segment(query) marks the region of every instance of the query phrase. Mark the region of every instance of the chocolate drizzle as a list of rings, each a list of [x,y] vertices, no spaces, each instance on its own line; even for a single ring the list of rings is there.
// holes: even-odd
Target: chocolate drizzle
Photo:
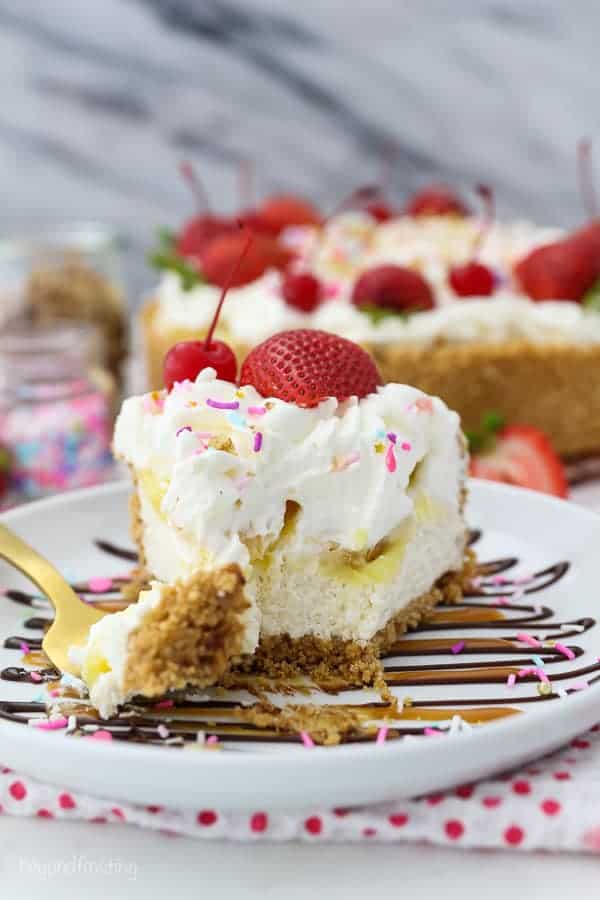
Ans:
[[[550,606],[528,604],[524,598],[548,589],[568,573],[569,562],[557,562],[524,579],[504,576],[520,562],[515,556],[479,563],[476,582],[461,605],[439,607],[417,632],[400,639],[383,660],[385,679],[390,687],[481,686],[505,685],[509,675],[519,676],[513,694],[504,687],[481,696],[407,700],[399,709],[386,702],[342,703],[327,707],[351,716],[341,738],[349,743],[373,740],[377,732],[377,722],[386,721],[389,739],[429,734],[432,728],[447,726],[454,716],[474,725],[521,712],[521,707],[540,702],[550,702],[575,691],[573,684],[562,691],[561,682],[584,678],[589,686],[600,681],[600,660],[581,665],[584,649],[576,643],[568,643],[597,625],[591,616],[557,622]],[[282,726],[270,711],[281,712],[269,704],[264,725],[252,721],[253,711],[265,705],[246,706],[232,699],[195,699],[193,694],[172,696],[168,705],[141,700],[127,704],[116,716],[102,722],[86,700],[71,696],[61,698],[65,715],[76,715],[78,735],[88,736],[99,726],[111,732],[114,739],[181,747],[196,741],[201,730],[226,743],[301,743],[299,734]],[[21,723],[46,716],[46,703],[0,700],[0,718]],[[18,665],[0,671],[0,680],[38,684],[56,681],[60,673],[45,664],[35,671]],[[5,638],[4,648],[23,651],[24,643],[31,652],[23,661],[27,663],[45,662],[40,638],[15,635]],[[6,596],[15,603],[51,609],[43,598],[11,589]],[[135,553],[100,539],[94,543],[104,552],[135,563]],[[24,622],[26,630],[43,633],[52,619],[35,615]],[[539,691],[541,681],[531,666],[534,654],[541,661],[550,683],[546,693]],[[523,628],[541,642],[536,649],[518,638]],[[127,579],[118,578],[96,598],[113,594]],[[479,541],[481,531],[470,532],[469,546]],[[82,594],[89,590],[87,582],[73,586]],[[419,663],[408,662],[418,656]],[[262,679],[258,692],[265,687]]]

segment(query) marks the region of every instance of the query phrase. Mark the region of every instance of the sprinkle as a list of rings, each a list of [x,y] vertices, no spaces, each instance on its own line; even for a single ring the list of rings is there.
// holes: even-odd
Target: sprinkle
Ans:
[[[504,577],[505,576],[499,575],[495,575],[491,580],[492,584],[497,585],[505,585],[509,583],[509,580]]]
[[[99,729],[87,736],[88,739],[100,741],[112,741],[113,737],[112,733],[110,731],[103,729]]]
[[[68,724],[67,718],[63,717],[58,717],[58,718],[47,720],[49,721],[41,722],[35,726],[39,729],[47,731],[59,730],[65,728]]]
[[[542,646],[540,641],[533,636],[523,632],[519,632],[516,636],[517,641],[525,644],[531,647],[538,648]]]
[[[575,654],[570,648],[559,642],[556,642],[554,645],[556,650],[557,650],[562,654],[569,660],[575,659]]]
[[[205,743],[208,745],[213,745],[217,744],[219,740],[217,736],[215,735],[211,735],[206,739]]]
[[[169,737],[170,733],[166,726],[164,724],[160,723],[157,728],[157,732],[159,736],[163,739],[165,739]]]
[[[35,683],[41,683],[43,679],[39,672],[35,671],[31,671],[30,676],[31,680]]]
[[[263,436],[261,432],[256,432],[254,437],[254,441],[253,448],[254,452],[260,452],[262,446],[263,440]]]
[[[397,440],[397,436],[394,432],[390,432],[386,435],[388,439],[392,444],[396,444]]]
[[[502,596],[498,596],[491,599],[491,603],[494,605],[499,606],[505,606],[509,603],[508,599]]]
[[[156,703],[153,708],[157,710],[172,708],[174,705],[174,701],[169,699],[165,699]]]
[[[49,695],[54,698],[59,697],[60,695],[60,691],[57,689],[55,688],[49,691]]]
[[[376,441],[374,445],[374,449],[376,453],[380,454],[384,452],[385,448],[384,444],[380,441]]]
[[[549,681],[548,677],[541,667],[525,667],[518,671],[518,677],[521,678],[525,676],[533,674],[537,676],[541,681],[545,682]]]
[[[454,654],[458,654],[462,652],[462,651],[465,647],[465,642],[466,641],[462,640],[454,644],[451,648],[451,652]]]
[[[407,441],[403,441],[400,445],[401,449],[406,452],[407,452],[411,451],[412,447],[411,443]]]
[[[537,685],[537,689],[538,693],[542,696],[549,696],[552,692],[552,687],[549,681],[542,681]]]
[[[181,433],[186,432],[192,432],[192,430],[191,426],[187,425],[183,426],[176,431],[176,437],[178,437]]]
[[[386,464],[387,470],[391,473],[395,472],[397,467],[396,460],[394,452],[394,445],[390,444],[387,451],[385,460]]]
[[[102,577],[95,577],[88,580],[88,589],[93,593],[101,594],[110,591],[114,585],[110,578]]]
[[[441,731],[437,728],[425,727],[424,730],[424,735],[429,736],[443,736]]]
[[[531,583],[535,578],[531,575],[526,575],[514,579],[513,582],[516,585],[526,585]]]
[[[589,685],[586,679],[582,679],[570,685],[573,691],[579,691],[587,689]]]
[[[307,748],[314,748],[314,743],[312,739],[309,734],[305,731],[300,731],[300,735],[303,745]]]
[[[253,416],[260,416],[265,415],[267,411],[266,407],[262,406],[248,406],[247,409],[247,414]]]
[[[245,396],[244,392],[241,390],[237,390],[235,394],[235,396],[239,398],[239,399],[243,399]]]
[[[506,685],[508,688],[512,688],[515,686],[516,680],[516,674],[514,673],[510,673],[507,679]]]
[[[206,403],[209,407],[220,410],[238,410],[240,406],[239,401],[228,402],[224,402],[208,398],[207,397]]]
[[[30,648],[28,644],[24,641],[21,641],[19,647],[20,645],[20,649],[24,655],[28,655],[30,652]]]
[[[513,603],[518,603],[524,598],[525,592],[523,588],[518,588],[512,592],[511,599]]]
[[[164,396],[158,391],[153,391],[153,392],[144,396],[142,405],[144,411],[153,414],[155,414],[162,411],[164,407]]]
[[[334,457],[332,469],[335,472],[341,472],[360,460],[361,455],[359,451],[354,452],[346,455],[339,455]]]
[[[388,726],[384,726],[379,728],[377,734],[375,744],[379,745],[385,744],[388,732]]]

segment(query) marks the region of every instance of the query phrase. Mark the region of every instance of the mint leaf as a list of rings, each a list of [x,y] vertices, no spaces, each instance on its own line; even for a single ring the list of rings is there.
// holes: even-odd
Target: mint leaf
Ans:
[[[176,233],[172,230],[166,227],[161,227],[157,229],[157,237],[160,250],[164,252],[173,252],[175,247],[176,239]]]
[[[585,294],[582,300],[582,304],[587,310],[595,312],[600,312],[600,279],[594,283],[594,284]]]
[[[481,421],[482,430],[489,434],[494,434],[502,428],[504,427],[505,421],[503,416],[499,412],[492,410],[483,414]]]
[[[503,428],[505,423],[504,418],[498,411],[488,411],[482,415],[479,428],[465,431],[465,436],[467,440],[470,452],[474,454],[482,453],[493,449],[495,445],[495,440],[497,432]]]
[[[359,307],[359,311],[368,316],[373,325],[377,325],[382,321],[389,318],[399,318],[403,320],[408,320],[408,315],[406,312],[378,306],[374,305],[365,305]]]
[[[163,271],[172,271],[179,275],[182,288],[186,292],[203,283],[203,279],[199,271],[184,258],[180,256],[172,250],[160,250],[149,255],[149,262],[153,267]]]

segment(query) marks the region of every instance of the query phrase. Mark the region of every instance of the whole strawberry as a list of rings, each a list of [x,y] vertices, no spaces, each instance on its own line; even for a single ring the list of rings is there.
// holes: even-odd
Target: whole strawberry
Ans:
[[[524,291],[533,301],[560,300],[580,301],[600,276],[600,260],[598,232],[588,226],[562,240],[536,248],[514,266],[514,275]]]
[[[242,367],[240,381],[241,386],[252,385],[263,397],[274,397],[305,407],[313,407],[329,396],[342,401],[352,396],[363,397],[376,391],[381,379],[374,361],[366,351],[347,339],[320,330],[300,329],[278,333],[251,350]]]
[[[376,308],[401,313],[409,313],[433,309],[435,304],[433,293],[428,283],[417,271],[401,266],[388,264],[374,267],[364,272],[355,283],[352,295],[352,303],[359,308]]]
[[[292,254],[274,239],[256,233],[249,251],[236,271],[235,280],[229,281],[232,269],[242,253],[245,243],[245,236],[239,232],[219,237],[212,241],[201,256],[200,267],[203,275],[209,283],[221,287],[228,282],[234,288],[250,283],[263,275],[269,268],[284,269],[292,259]]]

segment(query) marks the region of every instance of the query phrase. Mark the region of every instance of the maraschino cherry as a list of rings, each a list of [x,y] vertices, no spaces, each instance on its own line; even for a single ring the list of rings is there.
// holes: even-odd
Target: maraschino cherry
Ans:
[[[175,383],[187,380],[193,381],[202,370],[209,367],[215,369],[219,379],[235,383],[237,372],[237,361],[235,355],[229,346],[223,341],[212,339],[216,328],[225,298],[229,289],[234,282],[238,271],[253,242],[253,236],[248,234],[239,257],[231,270],[228,282],[224,284],[208,333],[203,341],[182,341],[170,348],[165,357],[163,370],[165,387],[170,391]]]
[[[176,249],[179,254],[185,257],[199,258],[203,252],[212,240],[222,235],[234,232],[236,228],[235,222],[228,218],[210,213],[210,205],[206,191],[191,162],[181,162],[180,167],[180,172],[195,198],[198,210],[205,210],[200,212],[186,223],[176,241]]]
[[[420,190],[411,197],[407,203],[404,210],[405,214],[413,217],[448,215],[465,216],[469,214],[470,210],[457,194],[451,188],[444,184],[433,184]]]
[[[449,275],[449,283],[456,294],[461,297],[488,296],[495,291],[496,280],[493,271],[476,258],[494,217],[493,195],[490,188],[479,184],[477,191],[484,203],[484,216],[482,224],[476,237],[472,251],[472,259],[464,264],[452,266]]]

